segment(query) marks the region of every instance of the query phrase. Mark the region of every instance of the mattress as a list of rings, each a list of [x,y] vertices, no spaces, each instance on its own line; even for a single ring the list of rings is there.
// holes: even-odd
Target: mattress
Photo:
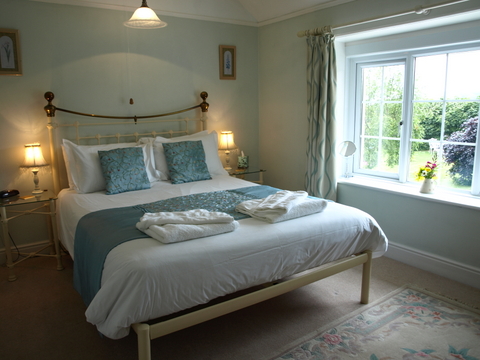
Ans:
[[[235,232],[171,244],[163,244],[151,238],[145,238],[125,242],[111,250],[105,261],[100,289],[86,310],[87,321],[95,325],[101,333],[110,338],[117,339],[128,335],[131,324],[150,320],[206,303],[215,298],[254,286],[281,279],[323,264],[370,249],[375,257],[383,255],[387,248],[387,238],[375,220],[369,215],[357,209],[330,201],[323,212],[283,222],[272,224],[249,218],[240,220],[240,227]],[[86,194],[78,194],[73,190],[62,190],[58,199],[59,238],[74,259],[74,237],[76,225],[82,216],[93,211],[148,203],[172,197],[212,191],[227,190],[251,186],[250,182],[227,176],[215,176],[210,180],[174,185],[167,181],[154,182],[151,189],[111,195],[101,192]]]

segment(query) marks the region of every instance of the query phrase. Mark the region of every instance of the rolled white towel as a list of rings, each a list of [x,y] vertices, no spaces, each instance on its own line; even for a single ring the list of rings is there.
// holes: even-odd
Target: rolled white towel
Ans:
[[[328,203],[326,200],[317,198],[309,198],[307,192],[303,191],[291,191],[283,190],[262,199],[249,200],[241,203],[236,207],[236,211],[252,216],[254,218],[271,223],[275,223],[287,220],[320,212],[324,210]]]
[[[168,212],[146,213],[141,217],[139,222],[136,225],[138,229],[142,231],[147,229],[153,225],[176,224],[219,224],[230,223],[234,221],[234,217],[222,212],[212,212],[202,209],[195,209],[193,210],[178,212]]]
[[[136,226],[137,228],[153,238],[163,243],[167,244],[215,235],[233,231],[237,229],[239,225],[232,216],[222,212],[212,212],[202,209],[196,209],[192,210],[179,212],[167,212],[147,213],[142,216]]]
[[[166,244],[174,243],[189,240],[205,237],[221,234],[234,231],[239,227],[239,223],[236,220],[229,223],[211,224],[201,224],[197,225],[187,224],[176,224],[154,225],[151,226],[147,229],[143,230],[146,234],[159,241]]]

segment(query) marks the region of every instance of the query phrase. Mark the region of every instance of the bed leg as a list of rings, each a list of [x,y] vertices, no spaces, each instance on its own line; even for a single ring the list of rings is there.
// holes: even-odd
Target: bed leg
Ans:
[[[372,253],[371,251],[367,251],[368,259],[363,265],[362,280],[361,299],[361,303],[364,304],[368,304],[369,300],[370,281],[371,277],[372,259]]]
[[[134,329],[137,334],[138,350],[138,356],[139,360],[151,360],[150,335],[150,326],[147,324],[138,323],[133,325]]]

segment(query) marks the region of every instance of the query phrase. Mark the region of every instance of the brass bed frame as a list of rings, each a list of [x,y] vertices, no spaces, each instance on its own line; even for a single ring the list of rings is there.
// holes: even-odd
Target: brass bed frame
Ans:
[[[113,140],[119,142],[125,138],[134,138],[136,142],[140,136],[148,136],[167,135],[172,136],[191,133],[189,122],[196,124],[195,131],[201,131],[206,129],[207,115],[209,105],[206,101],[208,94],[204,91],[200,95],[203,101],[199,104],[185,109],[157,115],[137,116],[109,116],[84,113],[59,108],[52,104],[54,97],[53,92],[46,92],[44,96],[48,103],[44,108],[48,118],[48,125],[53,181],[56,194],[61,190],[60,166],[61,150],[57,142],[56,129],[67,127],[75,129],[75,140],[78,144],[83,140],[93,140],[97,142]],[[137,335],[139,360],[151,360],[151,340],[212,319],[264,301],[357,266],[363,264],[360,303],[368,304],[372,261],[372,251],[366,251],[345,258],[334,261],[304,272],[284,281],[269,285],[255,291],[166,320],[162,320],[153,324],[139,323],[131,325]],[[163,129],[143,132],[132,132],[124,134],[89,135],[85,136],[80,136],[80,129],[84,127],[125,126],[129,128],[133,126],[166,124],[167,123],[181,123],[183,128],[179,130],[167,130]],[[81,116],[119,120],[134,120],[132,121],[116,121],[105,123],[83,123],[75,122],[67,124],[59,124],[54,121],[56,111],[60,111]],[[179,114],[196,109],[201,109],[201,117],[192,119],[187,118],[179,119],[155,119]]]

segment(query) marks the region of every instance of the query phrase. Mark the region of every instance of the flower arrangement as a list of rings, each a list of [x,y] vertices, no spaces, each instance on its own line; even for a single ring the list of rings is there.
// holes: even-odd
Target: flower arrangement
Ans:
[[[437,166],[436,161],[436,156],[434,156],[432,160],[432,163],[431,161],[427,161],[426,165],[424,167],[420,167],[420,168],[416,176],[416,180],[418,181],[426,179],[436,179],[436,170]]]

